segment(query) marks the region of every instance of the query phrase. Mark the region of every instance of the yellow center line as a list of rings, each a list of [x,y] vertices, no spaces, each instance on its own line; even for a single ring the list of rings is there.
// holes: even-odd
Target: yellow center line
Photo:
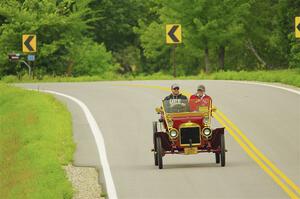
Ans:
[[[218,122],[226,128],[226,129],[235,140],[243,149],[264,171],[283,189],[289,196],[289,197],[293,199],[297,199],[298,198],[296,194],[283,183],[267,166],[252,152],[246,144],[242,142],[242,141],[226,123],[217,115],[219,114],[215,114],[214,116]]]
[[[242,148],[260,167],[289,195],[289,197],[294,199],[299,198],[295,193],[280,180],[280,178],[286,182],[290,187],[300,195],[300,188],[291,180],[265,156],[258,150],[255,146],[237,126],[226,117],[224,113],[217,109],[217,110],[213,115],[219,123],[225,127],[230,134],[235,140]],[[157,89],[170,92],[169,88],[161,86],[146,85],[140,84],[114,84],[120,86],[128,86],[135,87],[148,88]],[[189,96],[192,94],[188,92],[182,92],[182,94]],[[265,165],[267,165],[273,170],[271,170]],[[237,132],[238,135],[235,134],[234,131]],[[239,135],[242,139],[242,140],[237,136]],[[274,171],[278,176],[273,173]]]
[[[300,188],[293,182],[278,168],[268,159],[267,160],[266,156],[261,153],[255,146],[241,131],[238,127],[234,124],[219,110],[217,110],[217,113],[232,127],[234,131],[238,133],[238,134],[248,145],[268,166],[278,175],[290,186],[300,195]]]

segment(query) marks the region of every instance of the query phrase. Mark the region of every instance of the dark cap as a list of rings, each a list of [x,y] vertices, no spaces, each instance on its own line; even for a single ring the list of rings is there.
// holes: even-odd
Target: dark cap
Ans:
[[[205,86],[203,85],[199,85],[197,88],[197,90],[205,91]]]

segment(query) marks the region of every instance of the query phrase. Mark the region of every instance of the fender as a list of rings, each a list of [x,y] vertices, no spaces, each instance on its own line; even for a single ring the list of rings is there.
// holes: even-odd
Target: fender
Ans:
[[[162,145],[163,149],[168,151],[172,149],[171,143],[172,144],[170,140],[169,139],[169,135],[167,133],[163,132],[157,132],[155,133],[154,134],[155,138],[158,137],[160,137],[162,141]],[[154,145],[156,144],[155,142]]]
[[[224,126],[223,128],[217,128],[213,130],[212,135],[211,143],[212,147],[213,148],[215,149],[219,147],[221,143],[221,137],[222,133],[224,136],[225,130]]]

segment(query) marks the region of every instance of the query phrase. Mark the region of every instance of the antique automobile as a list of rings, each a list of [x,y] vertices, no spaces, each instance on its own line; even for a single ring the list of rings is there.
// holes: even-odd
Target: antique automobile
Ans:
[[[196,154],[206,152],[215,154],[215,160],[217,164],[220,163],[223,168],[225,165],[225,151],[224,128],[211,129],[211,123],[212,113],[214,110],[210,101],[209,106],[202,106],[193,101],[179,99],[172,100],[164,100],[161,107],[155,109],[160,116],[160,120],[153,122],[153,139],[154,149],[151,150],[154,152],[154,160],[155,164],[159,169],[163,169],[163,157],[168,154],[181,154],[185,155]]]

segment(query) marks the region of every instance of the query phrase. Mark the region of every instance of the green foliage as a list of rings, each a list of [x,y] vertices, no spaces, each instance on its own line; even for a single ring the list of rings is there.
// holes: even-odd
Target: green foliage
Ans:
[[[71,199],[73,194],[71,184],[68,180],[62,166],[68,164],[72,159],[75,146],[73,142],[72,135],[71,115],[67,110],[65,106],[60,103],[52,96],[39,93],[35,91],[26,91],[22,89],[0,84],[0,105],[1,103],[0,115],[0,194],[2,198],[13,199],[67,198]]]
[[[0,80],[6,83],[13,83],[18,81],[18,78],[17,77],[12,75],[7,75],[9,76],[5,76]]]
[[[91,3],[91,8],[97,12],[98,20],[89,24],[94,27],[94,36],[98,42],[104,42],[108,49],[117,52],[131,45],[136,45],[138,41],[138,35],[134,34],[133,27],[138,26],[138,20],[144,20],[153,18],[153,13],[150,9],[155,5],[155,0],[150,0],[146,1],[142,0],[128,0],[124,1],[118,0],[96,0]]]
[[[294,38],[294,17],[299,15],[300,1],[290,0],[238,0],[196,0],[187,2],[183,0],[147,0],[129,0],[125,1],[113,0],[5,0],[0,2],[0,77],[6,75],[24,75],[26,68],[23,64],[11,63],[7,60],[7,53],[21,51],[21,36],[25,33],[38,34],[38,45],[37,60],[34,67],[35,74],[40,78],[45,75],[76,75],[98,75],[102,73],[131,74],[131,75],[161,73],[173,74],[173,45],[165,44],[165,25],[177,23],[182,24],[183,38],[183,43],[177,45],[175,60],[180,75],[192,75],[200,71],[211,72],[221,70],[233,70],[240,71],[285,69],[299,67],[299,41]]]
[[[139,32],[142,46],[145,50],[146,57],[151,59],[158,63],[165,59],[169,60],[167,49],[168,48],[164,43],[164,32],[165,24],[176,23],[182,24],[183,34],[183,44],[178,45],[185,50],[177,52],[178,57],[185,57],[181,61],[179,58],[179,65],[191,66],[196,71],[205,69],[205,71],[230,69],[231,70],[245,70],[287,68],[290,59],[290,65],[295,66],[297,58],[297,45],[290,39],[294,37],[293,26],[294,18],[297,14],[296,12],[300,7],[300,2],[288,0],[274,1],[270,0],[264,1],[256,1],[243,0],[239,1],[231,0],[218,0],[214,1],[206,0],[198,0],[189,2],[172,0],[170,1],[159,1],[161,5],[157,12],[160,18],[148,24],[140,23],[140,30]],[[188,56],[184,56],[183,52],[189,52]],[[165,70],[165,66],[160,66],[161,70]],[[168,65],[172,65],[171,61]]]
[[[139,72],[141,69],[141,50],[138,48],[134,46],[129,46],[120,51],[115,53],[114,55],[116,59],[120,64],[122,66],[119,71],[120,72],[123,74],[128,72],[135,73]]]
[[[168,69],[169,65],[170,55],[168,55],[169,49],[167,45],[165,45],[165,33],[163,27],[162,29],[162,25],[156,22],[151,23],[149,26],[145,24],[142,22],[140,22],[140,29],[136,28],[135,30],[136,32],[141,34],[140,40],[142,45],[144,49],[144,55],[148,60],[148,62],[152,63],[156,63],[150,66],[152,67],[148,69],[144,68],[144,71],[148,72],[156,72],[160,70],[164,70]]]
[[[89,73],[92,72],[99,73],[104,70],[109,70],[113,67],[112,58],[103,46],[86,39],[86,35],[90,29],[89,23],[97,19],[93,17],[93,11],[89,8],[90,0],[81,1],[69,0],[54,1],[52,0],[26,0],[22,2],[14,0],[9,0],[2,4],[0,10],[0,15],[4,19],[4,23],[0,27],[0,69],[0,74],[15,74],[20,71],[15,63],[8,63],[7,54],[11,52],[21,52],[21,42],[22,34],[29,33],[37,34],[38,45],[37,60],[35,64],[37,72],[52,74],[51,73],[60,75],[65,74],[72,75],[70,68],[75,64],[79,64],[78,68],[82,68],[78,71]],[[76,51],[87,56],[81,56],[80,62],[77,58],[79,54],[75,54],[74,48],[79,49],[81,45],[85,51]],[[98,59],[94,59],[97,63],[91,69],[91,60],[99,55]],[[87,68],[82,69],[84,63],[88,63]],[[105,58],[100,63],[99,58]],[[89,50],[87,45],[92,46]],[[107,65],[111,62],[111,66]],[[100,52],[94,52],[98,50]]]
[[[74,67],[73,69],[73,73],[75,76],[86,75],[100,75],[108,71],[110,71],[114,72],[119,67],[115,64],[114,64],[112,60],[113,60],[111,52],[107,52],[105,46],[102,44],[98,44],[88,39],[87,39],[78,44],[73,46],[71,50],[70,50]]]
[[[291,68],[300,68],[300,43],[295,41],[292,43],[291,52],[291,56],[290,63],[289,63]]]

